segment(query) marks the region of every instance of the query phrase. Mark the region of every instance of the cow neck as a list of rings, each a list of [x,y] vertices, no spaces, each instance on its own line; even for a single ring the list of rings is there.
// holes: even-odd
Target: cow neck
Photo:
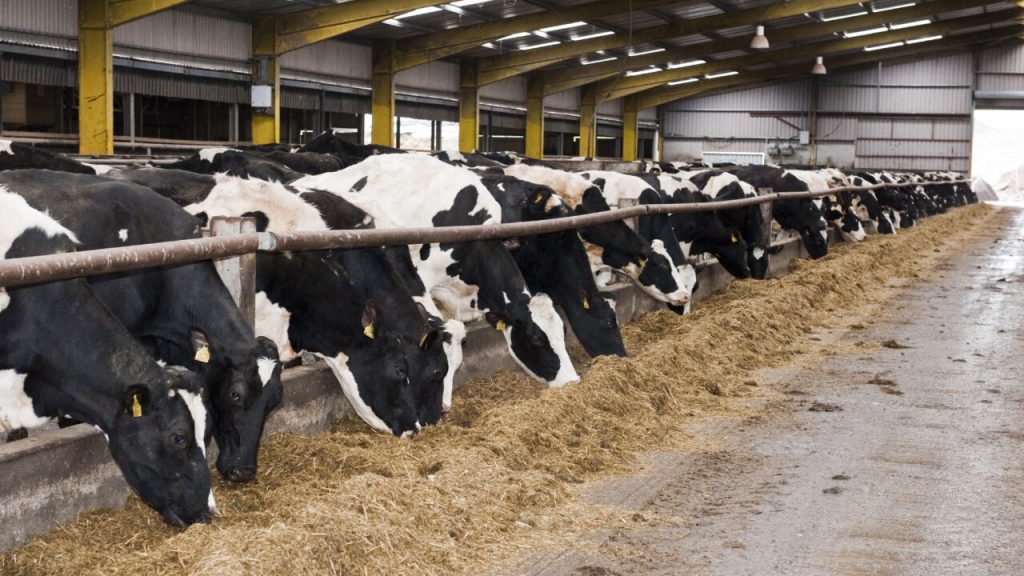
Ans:
[[[507,249],[499,240],[465,242],[465,252],[459,260],[459,278],[467,284],[478,287],[478,309],[483,310],[509,312],[516,310],[526,313],[526,303],[521,296],[528,293],[522,275]]]
[[[429,327],[421,315],[406,284],[388,261],[382,249],[374,248],[336,250],[335,255],[337,260],[353,280],[353,286],[362,299],[375,304],[386,329],[396,334],[411,338],[416,342],[428,331]]]

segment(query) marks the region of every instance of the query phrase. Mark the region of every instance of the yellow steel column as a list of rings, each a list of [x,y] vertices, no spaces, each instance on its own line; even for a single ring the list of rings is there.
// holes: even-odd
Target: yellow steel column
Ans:
[[[580,124],[579,147],[579,156],[587,158],[596,158],[596,123],[597,93],[594,84],[585,86],[581,91],[580,96]]]
[[[79,26],[78,35],[79,49],[78,72],[79,94],[79,152],[83,154],[93,154],[108,155],[113,154],[113,94],[112,27],[108,0],[79,0]]]
[[[478,65],[475,59],[462,60],[460,67],[459,123],[459,151],[465,153],[471,153],[479,148],[479,80]]]
[[[628,162],[636,161],[638,158],[638,112],[637,101],[635,97],[631,96],[625,99],[623,105],[623,161]]]
[[[395,71],[394,40],[378,40],[373,43],[372,52],[372,93],[371,97],[372,113],[371,144],[393,147],[395,143],[394,118],[396,114],[395,97]]]
[[[528,79],[525,144],[525,153],[527,157],[543,159],[544,133],[544,78],[543,73],[532,74]]]
[[[251,124],[252,130],[252,140],[254,144],[277,144],[280,140],[280,74],[277,50],[277,32],[276,21],[271,17],[259,16],[254,20],[252,33],[253,43],[253,85],[270,85],[272,89],[271,108],[258,110],[253,107]]]

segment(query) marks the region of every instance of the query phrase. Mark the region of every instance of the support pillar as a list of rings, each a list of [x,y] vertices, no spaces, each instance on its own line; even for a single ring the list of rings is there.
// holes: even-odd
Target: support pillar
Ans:
[[[277,50],[277,28],[273,18],[257,17],[253,24],[253,85],[271,85],[271,104],[269,108],[252,108],[252,140],[254,144],[277,144],[280,140],[280,71]]]
[[[637,100],[633,95],[625,99],[623,105],[623,141],[622,160],[625,162],[632,162],[638,160],[638,111]]]
[[[459,151],[463,153],[472,153],[480,147],[478,141],[480,128],[479,115],[479,70],[477,61],[473,59],[466,59],[461,62],[460,69],[459,116]]]
[[[379,40],[374,42],[372,49],[372,94],[371,99],[372,111],[371,144],[391,147],[395,147],[395,133],[393,120],[396,116],[395,95],[395,69],[394,42],[389,40]]]
[[[596,125],[597,93],[594,84],[585,86],[581,91],[580,96],[580,115],[579,156],[592,159],[596,157]]]
[[[528,76],[525,145],[525,153],[527,157],[541,159],[544,155],[544,95],[543,91],[544,77],[542,72]]]
[[[79,95],[79,153],[84,154],[113,155],[114,128],[113,115],[113,77],[112,42],[113,28],[108,0],[79,0],[79,19],[78,42],[79,50],[78,73]]]

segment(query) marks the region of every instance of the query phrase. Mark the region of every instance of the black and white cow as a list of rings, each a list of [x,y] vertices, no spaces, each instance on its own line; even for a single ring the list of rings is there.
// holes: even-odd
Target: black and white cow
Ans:
[[[60,154],[57,154],[28,145],[0,138],[0,171],[36,168],[75,173],[90,174],[95,174],[94,168]]]
[[[398,321],[390,320],[404,311],[396,304],[402,296],[392,294],[399,287],[382,285],[373,301],[362,296],[375,288],[372,284],[360,288],[335,251],[304,251],[285,254],[261,253],[257,256],[256,332],[277,342],[282,361],[292,361],[304,350],[324,360],[337,379],[355,413],[373,428],[400,436],[412,434],[420,429],[419,415],[430,416],[430,423],[440,417],[442,388],[447,369],[440,333],[435,333],[415,310]],[[145,183],[160,179],[158,192],[167,196],[203,221],[216,216],[255,216],[259,229],[274,232],[329,229],[321,212],[280,183],[222,175],[207,176],[178,171],[149,169],[124,172],[124,176]],[[436,397],[436,406],[417,406],[416,397]],[[401,326],[414,336],[393,331],[392,326]],[[374,270],[364,269],[359,274],[370,274]]]
[[[204,394],[212,408],[211,427],[219,448],[217,467],[222,476],[233,481],[251,481],[257,472],[257,456],[265,420],[282,399],[281,369],[275,343],[256,338],[211,264],[207,262],[149,268],[132,273],[94,276],[87,279],[95,294],[156,359],[173,366],[183,366],[198,374],[204,382]],[[109,248],[200,237],[195,220],[176,205],[145,187],[94,176],[34,170],[0,172],[0,184],[22,195],[34,208],[46,211],[75,233],[83,249]]]
[[[828,223],[834,227],[845,241],[853,243],[863,241],[866,237],[862,222],[851,209],[852,197],[848,192],[841,192],[831,196],[822,196],[821,209],[823,216]],[[849,182],[845,175],[837,170],[831,169],[816,169],[806,170],[789,168],[786,173],[791,174],[806,184],[809,190],[822,190],[849,186]]]
[[[178,526],[209,520],[215,509],[203,440],[206,412],[199,394],[200,385],[195,375],[176,369],[162,369],[94,295],[86,281],[76,279],[0,289],[0,423],[5,429],[37,427],[56,417],[67,417],[99,427],[107,439],[110,452],[131,488],[170,524]],[[6,259],[75,251],[77,241],[73,233],[0,184],[0,257]]]
[[[227,148],[204,148],[186,159],[162,166],[166,168],[210,175],[220,173],[236,176],[256,178],[269,181],[288,182],[303,177],[303,173],[293,170],[287,166],[266,157],[267,153],[263,153]]]
[[[549,296],[542,294],[531,294],[511,255],[501,241],[473,241],[469,242],[411,245],[409,249],[419,275],[428,291],[447,317],[467,321],[483,318],[503,334],[514,359],[531,375],[555,388],[579,381],[566,350],[564,327]],[[477,176],[471,171],[449,165],[431,156],[381,154],[338,172],[307,177],[293,183],[299,189],[328,191],[337,194],[372,215],[377,227],[392,228],[415,226],[479,225],[500,222],[501,208]]]
[[[554,302],[565,314],[577,338],[589,355],[626,355],[613,305],[607,300],[610,296],[599,291],[591,272],[586,251],[574,229],[547,234],[526,236],[518,239],[510,250],[531,292],[548,294]],[[568,217],[573,215],[558,195],[548,187],[527,182],[504,174],[499,170],[483,173],[481,180],[501,206],[502,222],[537,221]]]
[[[591,245],[586,249],[599,287],[607,285],[611,278],[610,270],[616,270],[626,275],[643,291],[656,300],[675,306],[685,306],[689,300],[690,294],[686,283],[680,276],[664,246],[654,242],[646,242],[622,221],[582,228],[578,231],[581,238]],[[611,210],[600,188],[578,174],[566,172],[548,167],[519,164],[505,168],[505,173],[525,181],[547,186],[554,190],[576,214],[605,212]]]
[[[458,151],[447,150],[431,153],[434,157],[450,165],[468,168],[481,168],[485,169],[496,168],[501,169],[508,165],[490,158],[483,154],[478,152],[469,153],[465,154]]]
[[[310,152],[334,155],[347,166],[357,163],[371,156],[383,154],[405,154],[405,151],[397,148],[372,144],[368,145],[361,145],[348,142],[342,137],[330,131],[325,131],[300,148],[300,152]]]
[[[685,294],[685,302],[681,304],[670,301],[669,306],[678,311],[688,310],[691,297],[697,283],[696,269],[682,250],[668,217],[643,216],[638,219],[637,233],[651,246],[653,252],[667,254],[675,268],[674,281]],[[605,200],[610,207],[618,208],[623,207],[626,201],[636,204],[660,204],[663,200],[656,188],[651,186],[646,180],[637,176],[608,171],[585,171],[579,175],[599,187]]]
[[[795,231],[800,235],[804,247],[812,259],[822,258],[828,251],[828,235],[827,224],[822,213],[822,201],[819,197],[812,199],[781,199],[772,201],[772,217],[782,228]],[[772,166],[748,165],[726,169],[732,174],[755,189],[769,188],[777,192],[793,192],[808,191],[808,185],[784,169]]]
[[[877,196],[876,190],[863,190],[855,192],[852,202],[852,206],[858,215],[864,220],[873,223],[877,233],[887,235],[895,234],[899,227],[899,213],[890,207],[882,205]],[[849,176],[851,184],[858,187],[877,185],[881,183],[874,174],[866,172],[859,172]]]
[[[747,252],[747,267],[751,278],[764,279],[768,273],[769,255],[768,239],[764,235],[764,219],[759,206],[750,206],[717,211],[719,218],[726,228],[738,231],[746,246]],[[679,172],[676,176],[691,182],[698,187],[707,199],[717,201],[739,200],[756,196],[756,188],[733,174],[716,169],[699,169]]]
[[[747,263],[747,245],[739,230],[725,226],[717,212],[687,213],[683,212],[660,217],[667,218],[683,253],[687,258],[706,253],[711,254],[732,276],[743,279],[750,277],[750,270]],[[659,175],[647,174],[642,176],[651,186],[657,190],[664,203],[699,203],[708,202],[712,200],[701,193],[694,183],[671,174],[663,173]],[[656,221],[652,226],[659,227]],[[659,218],[651,215],[652,220]]]

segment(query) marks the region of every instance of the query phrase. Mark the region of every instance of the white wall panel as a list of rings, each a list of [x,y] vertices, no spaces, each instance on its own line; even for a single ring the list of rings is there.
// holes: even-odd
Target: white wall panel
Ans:
[[[853,143],[823,143],[818,145],[817,158],[817,163],[824,165],[829,165],[844,169],[853,167],[855,163],[855,147]]]
[[[879,112],[899,114],[970,114],[972,110],[972,96],[970,88],[923,88],[883,87],[880,92]]]
[[[396,87],[457,95],[459,84],[459,66],[453,63],[441,61],[435,61],[400,72],[395,77]]]
[[[888,66],[883,63],[882,72],[882,85],[899,86],[929,86],[940,85],[949,86],[953,85],[966,86],[971,85],[972,59],[972,54],[968,52],[954,56],[900,64]]]
[[[792,83],[780,84],[711,96],[684,99],[670,104],[666,108],[673,110],[751,110],[774,111],[803,111],[808,109],[810,102],[809,81],[801,81]]]
[[[547,96],[544,100],[545,107],[555,108],[561,110],[579,111],[579,89],[573,89]]]
[[[251,55],[251,26],[245,22],[180,10],[167,10],[114,28],[114,44],[174,53],[240,60],[248,60]]]
[[[597,109],[598,115],[622,118],[622,109],[623,99],[617,99],[600,104]]]
[[[871,113],[877,110],[878,91],[872,87],[858,87],[826,85],[819,88],[819,111],[851,113]]]
[[[371,81],[371,47],[361,45],[336,41],[326,41],[284,54],[281,58],[281,67],[326,75]]]
[[[852,140],[856,137],[857,133],[858,120],[854,117],[842,116],[831,116],[819,115],[818,120],[818,136],[819,140],[826,140],[830,139],[841,140]]]
[[[508,102],[520,103],[525,106],[527,95],[527,80],[525,76],[518,76],[494,83],[486,85],[480,89],[480,94],[481,98],[486,98]],[[458,84],[451,88],[454,91],[458,92]]]
[[[73,0],[0,0],[0,28],[65,36],[77,36],[77,2]]]
[[[981,55],[980,64],[980,70],[983,72],[1007,72],[1020,73],[1024,72],[1024,44],[1017,42],[1014,43],[995,47],[984,50]]]

